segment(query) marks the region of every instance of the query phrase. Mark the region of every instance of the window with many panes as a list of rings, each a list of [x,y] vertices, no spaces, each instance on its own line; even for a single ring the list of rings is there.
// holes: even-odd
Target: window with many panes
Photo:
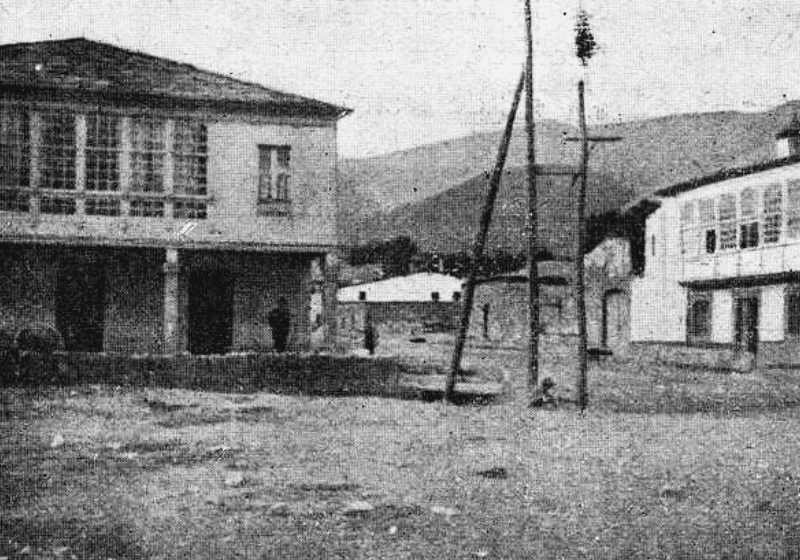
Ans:
[[[753,248],[759,246],[759,233],[758,200],[757,191],[752,188],[744,188],[740,194],[740,213],[741,217],[740,226],[740,234],[739,245],[741,249]]]
[[[29,114],[25,108],[11,105],[4,105],[0,111],[0,187],[25,187],[29,185],[30,170],[29,123]]]
[[[117,198],[108,198],[90,197],[85,200],[85,213],[88,215],[111,216],[119,216],[121,212],[120,200]]]
[[[207,201],[201,200],[185,199],[187,200],[175,200],[173,207],[173,217],[187,219],[205,219],[207,216]]]
[[[276,146],[260,145],[259,150],[259,182],[258,197],[260,203],[267,203],[277,201],[289,201],[290,197],[289,187],[290,175],[290,146]]]
[[[141,198],[135,198],[130,201],[130,208],[129,210],[130,216],[137,217],[164,217],[164,200]]]
[[[174,190],[175,194],[198,195],[207,195],[207,130],[205,124],[193,121],[179,120],[175,121],[173,147],[174,171]]]
[[[707,198],[698,201],[698,211],[700,227],[700,240],[702,251],[708,254],[715,254],[717,246],[717,240],[715,202],[713,198]]]
[[[76,210],[76,203],[75,198],[60,196],[55,196],[45,195],[40,200],[40,212],[47,214],[75,214]]]
[[[0,211],[16,211],[25,212],[29,211],[29,195],[22,190],[29,186],[30,176],[29,113],[24,107],[12,105],[3,105],[0,109]]]
[[[720,250],[730,250],[737,248],[737,223],[736,196],[732,194],[723,194],[719,200],[719,246]]]
[[[786,217],[786,234],[789,239],[796,239],[800,238],[800,180],[793,180],[788,182],[787,193],[787,198],[785,211]]]
[[[28,212],[30,208],[29,195],[25,192],[14,189],[10,189],[0,188],[0,211],[21,212]]]
[[[86,156],[86,191],[119,191],[120,185],[118,159],[120,148],[120,121],[117,116],[105,114],[89,114],[86,118],[86,127],[87,127],[85,152]]]
[[[770,184],[764,189],[763,204],[763,240],[764,244],[771,244],[776,243],[780,240],[782,225],[782,184]]]
[[[145,115],[131,117],[123,139],[123,118],[112,113],[92,112],[80,115],[64,110],[52,109],[33,113],[22,104],[2,103],[0,107],[0,211],[31,211],[31,198],[38,199],[42,214],[74,214],[79,211],[87,215],[103,216],[168,217],[182,218],[203,219],[207,217],[209,201],[207,197],[208,135],[206,124],[186,118],[173,120]],[[271,200],[288,200],[289,147],[268,147],[270,156],[266,169],[265,196]],[[32,173],[31,140],[35,115],[37,125],[38,153],[36,174]],[[122,195],[123,183],[121,163],[128,158],[130,175],[126,185],[127,205]],[[40,191],[31,190],[30,177],[38,175]],[[78,162],[85,172],[78,176]],[[78,133],[85,124],[85,134]],[[169,193],[167,179],[172,179]]]
[[[75,115],[68,112],[43,112],[41,116],[41,137],[39,151],[41,182],[41,188],[59,190],[74,190],[76,186],[76,130]]]
[[[130,119],[131,163],[131,183],[130,188],[131,192],[156,193],[162,193],[164,189],[166,139],[166,122],[162,119],[146,117],[136,117]]]

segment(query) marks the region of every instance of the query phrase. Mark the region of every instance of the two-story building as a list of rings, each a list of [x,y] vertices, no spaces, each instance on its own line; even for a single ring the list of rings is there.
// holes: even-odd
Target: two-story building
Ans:
[[[800,364],[800,127],[794,125],[777,135],[777,159],[757,165],[733,169],[671,186],[655,193],[661,200],[661,207],[649,216],[646,226],[646,261],[644,275],[632,284],[631,336],[633,341],[728,352],[729,359],[757,357],[757,362],[763,365]]]
[[[350,111],[342,107],[278,91],[172,61],[84,39],[0,45],[0,327],[14,331],[32,324],[53,326],[60,332],[67,350],[207,354],[270,349],[273,343],[266,316],[282,297],[288,301],[292,318],[291,349],[301,350],[309,346],[312,267],[338,246],[336,122]]]

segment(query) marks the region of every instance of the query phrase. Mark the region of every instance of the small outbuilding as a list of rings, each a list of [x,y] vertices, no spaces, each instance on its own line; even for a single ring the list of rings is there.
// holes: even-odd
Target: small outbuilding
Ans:
[[[631,274],[630,243],[624,238],[610,237],[599,244],[585,259],[586,299],[588,340],[590,348],[601,348],[617,352],[624,351],[630,339],[629,326],[629,298]],[[520,346],[527,344],[529,328],[528,270],[524,269],[517,272],[485,279],[477,285],[473,306],[470,333],[471,337],[501,345]],[[576,267],[573,261],[547,261],[538,263],[538,273],[540,293],[540,333],[554,337],[576,337],[578,333],[576,287]]]
[[[444,331],[451,330],[456,326],[462,290],[462,280],[448,275],[432,273],[417,273],[415,274],[341,288],[338,292],[338,310],[339,328],[342,334],[363,332],[365,313],[369,313],[374,327],[387,331],[414,333],[428,331]]]

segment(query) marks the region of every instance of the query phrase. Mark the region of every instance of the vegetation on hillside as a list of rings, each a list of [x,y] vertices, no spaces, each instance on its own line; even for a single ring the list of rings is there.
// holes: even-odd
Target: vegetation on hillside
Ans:
[[[352,248],[348,255],[348,264],[355,266],[371,264],[381,264],[386,277],[402,276],[414,272],[426,272],[446,274],[457,277],[466,277],[474,258],[470,251],[446,252],[419,251],[413,240],[407,236],[398,236],[382,242],[372,242]],[[511,252],[500,249],[483,255],[478,264],[478,277],[489,277],[501,274],[515,272],[523,268],[527,261],[526,252]],[[538,252],[537,260],[543,261],[554,258],[552,253],[544,249]]]

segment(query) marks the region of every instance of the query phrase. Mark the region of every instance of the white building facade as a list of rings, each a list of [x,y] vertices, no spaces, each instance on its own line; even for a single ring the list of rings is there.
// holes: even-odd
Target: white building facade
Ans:
[[[730,170],[658,191],[662,206],[649,216],[646,225],[646,255],[644,275],[632,283],[631,336],[633,342],[654,343],[731,351],[731,355],[755,357],[760,365],[800,364],[800,159],[791,147],[800,134],[796,130],[779,134],[779,160],[750,167]]]

